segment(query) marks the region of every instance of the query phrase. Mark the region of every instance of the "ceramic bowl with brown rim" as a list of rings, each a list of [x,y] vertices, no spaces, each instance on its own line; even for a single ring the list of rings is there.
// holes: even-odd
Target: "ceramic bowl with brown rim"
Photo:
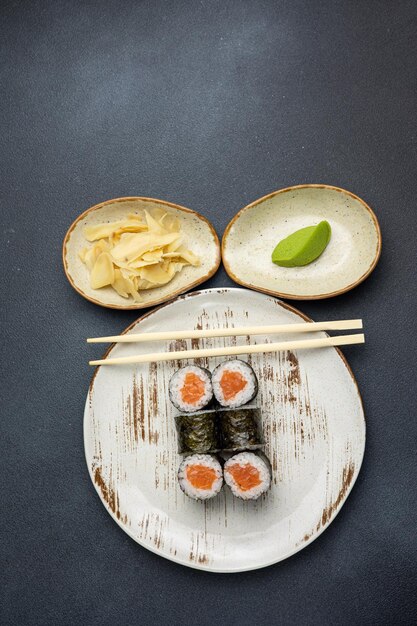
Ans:
[[[288,299],[322,299],[338,295],[352,289],[366,279],[376,266],[381,252],[381,233],[377,219],[373,211],[361,198],[343,189],[327,185],[306,184],[279,190],[259,199],[240,210],[227,226],[222,241],[222,258],[227,273],[235,282],[252,289]],[[299,229],[316,224],[323,220],[328,220],[332,230],[330,242],[321,256],[309,265],[298,267],[279,267],[272,262],[271,255],[277,243]]]
[[[161,364],[145,363],[132,366],[100,366],[95,370],[86,401],[84,417],[84,437],[85,453],[91,479],[103,504],[116,523],[139,544],[164,557],[187,566],[213,572],[229,573],[256,569],[281,561],[307,546],[326,529],[341,509],[359,473],[365,449],[366,431],[364,412],[359,389],[346,360],[336,347],[249,355],[248,359],[259,380],[258,402],[261,409],[266,454],[272,465],[272,486],[259,500],[250,502],[236,499],[226,487],[216,497],[201,503],[187,497],[178,486],[177,473],[182,459],[178,452],[173,406],[167,393],[167,382],[185,361],[168,361]],[[244,289],[219,288],[190,293],[147,313],[126,329],[126,333],[228,328],[309,322],[309,318],[289,305],[269,296]],[[106,356],[119,357],[150,352],[145,343],[116,343],[108,349]],[[177,351],[176,341],[155,342],[155,352]],[[201,358],[200,365],[211,370],[224,361],[224,357]],[[241,347],[255,342],[248,335],[237,339]],[[212,338],[211,347],[224,347],[225,338]],[[289,332],[281,337],[285,342],[297,336]],[[257,336],[256,342],[265,343],[271,336]],[[197,339],[193,347],[203,347],[207,341]],[[318,335],[312,332],[303,335],[310,338]]]
[[[117,309],[141,309],[157,305],[167,301],[206,281],[217,271],[221,260],[219,239],[211,223],[200,214],[187,208],[162,200],[143,197],[123,197],[106,201],[89,208],[74,221],[67,232],[63,244],[63,264],[66,275],[73,288],[86,299],[101,306]],[[79,257],[80,250],[88,244],[83,234],[84,226],[116,221],[126,218],[128,213],[145,209],[150,210],[154,208],[162,208],[179,219],[181,223],[181,230],[184,235],[184,242],[202,261],[198,267],[186,266],[168,283],[159,287],[140,291],[143,300],[136,302],[131,298],[127,299],[122,297],[111,286],[93,290],[90,285],[90,273]]]

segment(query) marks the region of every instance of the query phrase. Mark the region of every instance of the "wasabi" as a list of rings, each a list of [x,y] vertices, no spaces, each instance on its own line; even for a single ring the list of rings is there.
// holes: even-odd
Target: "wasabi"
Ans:
[[[331,229],[330,225],[327,221],[323,221],[316,225],[307,227],[296,231],[284,239],[279,242],[272,253],[272,261],[277,265],[285,267],[295,267],[308,265],[320,256],[328,245],[331,235]]]

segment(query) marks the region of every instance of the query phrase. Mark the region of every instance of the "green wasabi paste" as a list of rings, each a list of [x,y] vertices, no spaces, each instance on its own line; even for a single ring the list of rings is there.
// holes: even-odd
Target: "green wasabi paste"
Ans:
[[[272,253],[272,262],[280,266],[289,267],[305,266],[309,264],[319,257],[328,245],[331,235],[331,229],[330,225],[327,221],[323,221],[316,225],[307,227],[296,231],[278,243]]]

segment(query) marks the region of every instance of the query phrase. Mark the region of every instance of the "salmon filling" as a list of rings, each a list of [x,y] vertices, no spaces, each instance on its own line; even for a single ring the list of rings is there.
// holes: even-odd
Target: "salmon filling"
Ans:
[[[195,404],[201,399],[205,392],[205,386],[203,381],[199,377],[199,376],[192,372],[188,372],[184,379],[184,383],[180,391],[183,402],[189,404]]]
[[[240,489],[242,491],[247,491],[261,484],[260,474],[258,469],[252,465],[248,463],[244,465],[237,464],[230,466],[227,471],[229,472]]]
[[[203,490],[211,490],[216,479],[216,473],[215,469],[206,466],[201,464],[187,466],[186,471],[186,475],[187,479],[192,486],[198,489]]]
[[[224,399],[227,401],[233,398],[241,391],[246,387],[247,383],[246,379],[242,375],[241,373],[237,371],[225,370],[221,377],[220,384],[222,391]]]

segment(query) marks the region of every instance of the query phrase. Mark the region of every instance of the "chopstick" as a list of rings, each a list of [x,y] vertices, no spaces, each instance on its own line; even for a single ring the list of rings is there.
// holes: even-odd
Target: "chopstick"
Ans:
[[[283,333],[301,333],[314,331],[333,330],[344,330],[361,329],[363,326],[362,319],[330,321],[319,322],[286,324],[267,326],[257,326],[200,330],[190,330],[176,331],[156,332],[136,334],[128,334],[112,336],[91,338],[86,339],[88,343],[102,343],[107,342],[116,343],[124,343],[167,340],[175,340],[184,339],[253,335],[266,334],[264,335]]]
[[[123,357],[94,360],[89,362],[90,365],[102,365],[135,364],[150,362],[155,362],[209,357],[226,356],[245,354],[266,353],[284,350],[292,350],[307,349],[356,344],[361,344],[365,342],[365,338],[364,334],[354,334],[303,340],[297,340],[274,343],[268,343],[253,345],[232,346],[215,348],[153,353]],[[307,327],[312,324],[306,324]]]

